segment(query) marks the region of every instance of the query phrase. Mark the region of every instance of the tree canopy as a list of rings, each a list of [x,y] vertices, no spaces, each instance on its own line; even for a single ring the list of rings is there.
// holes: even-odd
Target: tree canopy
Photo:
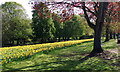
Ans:
[[[14,40],[27,39],[31,34],[32,36],[32,30],[30,25],[30,21],[31,20],[27,19],[27,15],[25,13],[25,9],[22,7],[23,6],[15,2],[5,2],[5,3],[1,5],[1,8],[3,12],[2,13],[2,40],[3,38],[2,42],[3,40],[3,45],[12,41],[14,44]]]
[[[44,3],[40,2],[40,3],[35,5],[33,8],[34,8],[33,13],[33,21],[32,26],[34,33],[33,33],[35,36],[35,38],[40,39],[41,37],[41,40],[45,40],[46,42],[46,39],[51,38],[55,37],[54,36],[55,30],[56,30],[54,26],[54,23],[52,19],[52,15],[50,13],[48,9]],[[39,7],[41,8],[36,8]]]

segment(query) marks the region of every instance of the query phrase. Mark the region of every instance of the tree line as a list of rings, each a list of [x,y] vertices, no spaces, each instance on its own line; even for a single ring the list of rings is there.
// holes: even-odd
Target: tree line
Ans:
[[[78,15],[72,15],[70,20],[68,20],[64,22],[61,21],[59,15],[56,13],[50,13],[50,12],[47,7],[44,6],[46,5],[42,5],[40,13],[36,14],[36,10],[37,11],[35,8],[32,12],[33,12],[33,17],[31,21],[28,17],[27,19],[27,14],[25,13],[25,9],[19,4],[15,2],[6,2],[0,6],[0,8],[2,11],[2,42],[2,46],[7,46],[20,45],[24,45],[28,43],[32,44],[39,43],[49,42],[62,41],[73,39],[78,39],[89,38],[93,37],[93,33],[92,29],[88,26],[86,21],[82,16]]]
[[[93,17],[85,17],[84,19],[84,16],[94,16],[90,14],[89,15],[85,14],[81,15],[75,15],[73,14],[69,16],[71,17],[65,17],[64,21],[61,21],[63,20],[59,17],[65,16],[65,10],[62,10],[62,15],[57,12],[51,12],[48,7],[44,3],[40,2],[39,4],[35,4],[33,7],[33,17],[31,21],[28,17],[27,19],[27,14],[25,13],[25,9],[19,4],[15,2],[6,2],[6,3],[1,5],[0,8],[2,10],[1,15],[2,13],[2,45],[5,46],[22,45],[29,44],[42,43],[49,42],[64,41],[73,39],[73,40],[77,39],[92,38],[94,34],[94,38],[96,37],[97,41],[98,40],[101,38],[95,36],[94,27],[99,30],[101,34],[102,31],[102,35],[102,36],[107,37],[106,38],[105,42],[108,41],[114,37],[115,38],[116,33],[118,33],[119,26],[119,22],[118,22],[116,17],[118,17],[117,14],[117,12],[115,12],[109,8],[110,10],[107,9],[105,15],[104,24],[102,24],[103,28],[99,29],[95,26],[94,21],[98,20]],[[93,22],[90,22],[93,24],[88,24],[90,23],[88,22],[92,20],[88,20],[86,19],[90,19],[90,18],[94,20]],[[95,43],[95,45],[100,44],[100,40],[99,43]],[[97,36],[101,36],[101,35],[97,34],[96,34]],[[83,8],[84,12],[85,10],[84,9],[84,5]],[[114,7],[110,6],[110,7],[114,8],[115,6]],[[86,13],[85,11],[84,13]],[[92,26],[93,28],[91,28]],[[97,33],[99,33],[98,31]]]

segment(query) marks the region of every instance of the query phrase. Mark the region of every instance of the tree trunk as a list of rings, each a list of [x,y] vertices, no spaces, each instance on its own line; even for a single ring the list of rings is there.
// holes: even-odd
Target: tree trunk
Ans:
[[[101,2],[99,3],[99,7],[97,13],[96,14],[92,13],[95,15],[96,15],[97,19],[96,20],[96,24],[94,24],[91,22],[89,17],[85,6],[85,2],[84,1],[82,8],[84,12],[86,20],[90,28],[91,26],[92,30],[93,28],[95,33],[94,34],[94,47],[91,53],[90,52],[90,56],[93,56],[97,54],[98,53],[102,53],[103,51],[103,49],[101,47],[101,33],[104,21],[104,17],[106,12],[104,11],[108,9],[107,8],[108,2]]]
[[[60,43],[60,37],[57,38],[59,38],[58,40]]]
[[[62,37],[63,42],[64,41],[64,37]]]
[[[106,37],[105,42],[109,41],[109,30],[107,26],[106,28]]]
[[[112,32],[110,32],[110,39],[113,39],[112,34]]]
[[[89,54],[93,56],[97,54],[95,53],[102,53],[103,51],[103,49],[101,47],[101,38],[102,26],[101,27],[102,23],[100,26],[95,28],[94,31],[95,32],[94,35],[94,47],[91,53]]]
[[[113,37],[115,40],[115,33],[113,33]]]
[[[17,39],[17,45],[19,45],[19,39]]]
[[[47,39],[49,43],[50,39],[50,38]]]
[[[14,40],[12,40],[12,45],[14,45]]]
[[[65,42],[67,39],[67,37],[65,37]]]
[[[79,37],[76,37],[76,41],[78,38]]]
[[[42,37],[41,40],[39,43],[43,43],[44,41]]]
[[[81,38],[82,37],[79,37],[79,41]]]
[[[65,41],[65,37],[63,37],[64,42]]]
[[[70,40],[70,37],[68,37],[67,40]]]
[[[25,39],[23,39],[23,45],[25,45]]]
[[[9,44],[12,45],[12,41],[11,39]]]
[[[71,38],[74,40],[74,37]]]

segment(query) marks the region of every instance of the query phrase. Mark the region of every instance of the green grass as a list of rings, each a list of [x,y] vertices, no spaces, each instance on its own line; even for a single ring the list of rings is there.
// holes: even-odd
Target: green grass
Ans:
[[[28,70],[32,71],[45,70],[80,70],[84,71],[93,70],[97,70],[101,71],[108,70],[117,70],[118,68],[117,66],[113,65],[111,65],[117,61],[115,60],[104,60],[100,58],[96,57],[88,58],[90,57],[85,57],[86,55],[92,51],[93,43],[93,41],[88,41],[90,42],[86,42],[70,46],[62,48],[63,49],[54,50],[50,52],[46,53],[38,54],[36,54],[31,57],[21,61],[22,60],[16,61],[14,61],[7,64],[2,67],[4,71],[11,70]],[[115,39],[114,41],[113,39],[108,42],[103,43],[103,40],[102,43],[102,47],[104,50],[109,49],[111,49],[116,48],[117,44],[115,43]]]

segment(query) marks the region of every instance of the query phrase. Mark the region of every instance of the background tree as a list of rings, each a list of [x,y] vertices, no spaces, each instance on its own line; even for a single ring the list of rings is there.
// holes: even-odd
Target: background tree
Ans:
[[[118,3],[112,2],[110,2],[108,6],[108,8],[106,12],[105,19],[105,25],[104,25],[106,29],[106,38],[105,42],[108,41],[110,40],[108,39],[112,39],[112,37],[113,31],[112,33],[114,26],[115,28],[115,22],[116,22],[118,18],[118,13],[119,15],[118,11],[119,13],[118,8],[119,10]]]
[[[82,38],[92,38],[93,37],[93,33],[94,33],[93,29],[89,27],[85,18],[84,19],[84,15],[81,14],[80,16],[82,20],[83,27],[84,29],[83,30],[83,34]]]
[[[33,8],[34,8],[33,13],[33,20],[32,18],[33,22],[32,26],[34,33],[32,34],[34,34],[36,39],[40,39],[42,43],[43,42],[46,42],[48,38],[49,39],[50,39],[54,37],[55,29],[54,24],[52,18],[52,16],[47,7],[44,3],[40,2],[39,4],[35,4]]]
[[[2,48],[2,10],[0,6],[0,45]]]
[[[75,39],[79,39],[77,38],[83,36],[83,33],[85,29],[84,23],[85,23],[80,16],[76,15],[74,15],[70,17],[74,17],[70,20],[68,20],[64,22],[64,33],[66,38],[67,36],[68,41],[70,37],[73,37]]]
[[[63,28],[63,22],[61,22],[61,20],[59,16],[57,14],[53,13],[52,16],[52,20],[53,18],[54,25],[56,29],[54,36],[55,38],[59,38],[58,40],[59,42],[63,34],[62,32]]]
[[[19,45],[19,39],[22,39],[20,40],[24,39],[24,40],[28,38],[29,35],[32,35],[32,31],[30,25],[29,26],[29,21],[26,16],[27,16],[25,13],[25,9],[22,7],[23,6],[15,2],[5,2],[6,3],[1,5],[2,12],[3,10],[2,17],[2,38],[3,40],[2,39],[3,43],[4,46],[7,42],[7,44],[11,44],[13,45],[15,40],[17,40],[17,44]]]

